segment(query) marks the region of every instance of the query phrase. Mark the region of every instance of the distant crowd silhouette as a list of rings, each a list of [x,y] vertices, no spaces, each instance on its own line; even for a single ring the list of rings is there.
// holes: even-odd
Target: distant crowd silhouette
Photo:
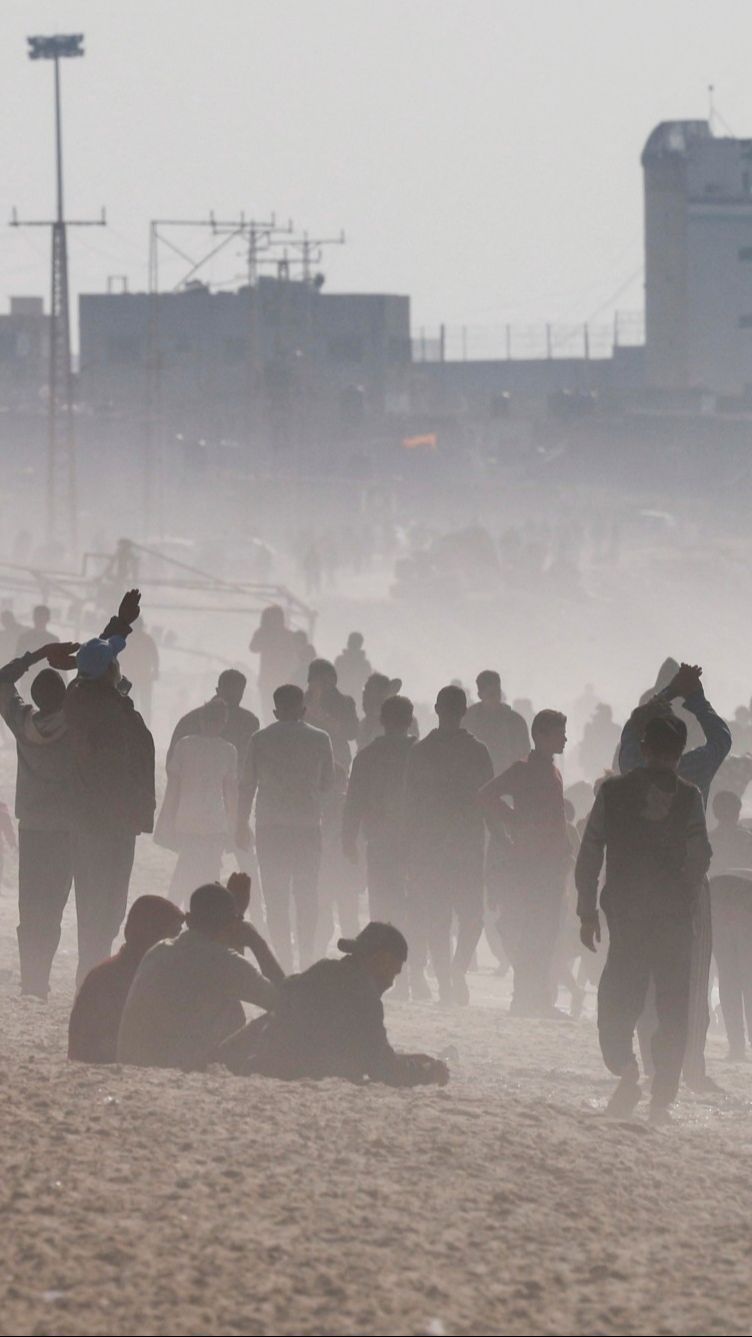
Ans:
[[[160,661],[140,623],[141,593],[129,590],[99,636],[82,644],[62,643],[49,633],[50,610],[39,606],[28,631],[3,614],[0,714],[16,740],[20,983],[22,994],[46,1000],[65,904],[75,887],[78,940],[78,988],[69,1026],[69,1056],[80,1061],[200,1069],[217,1062],[236,1072],[287,1078],[333,1076],[406,1085],[446,1083],[450,1073],[441,1058],[395,1052],[386,1033],[382,995],[454,1008],[470,1003],[468,980],[484,932],[501,974],[512,971],[511,1015],[556,1023],[581,1014],[587,985],[597,986],[597,1025],[603,1060],[618,1080],[607,1112],[629,1117],[643,1094],[634,1033],[651,1086],[650,1118],[667,1122],[682,1079],[694,1092],[720,1089],[704,1067],[713,961],[731,1060],[745,1060],[752,1021],[752,833],[741,821],[743,791],[752,778],[750,711],[740,707],[733,725],[742,750],[731,757],[732,731],[706,699],[701,667],[668,659],[621,729],[607,705],[592,699],[577,756],[586,779],[565,790],[556,761],[567,745],[567,715],[554,706],[533,712],[528,701],[508,705],[496,669],[479,671],[473,705],[457,681],[440,687],[435,700],[436,726],[422,738],[401,680],[373,670],[360,633],[353,631],[335,662],[318,657],[306,634],[287,627],[282,607],[267,607],[248,647],[259,660],[258,689],[262,721],[242,704],[248,681],[236,668],[220,673],[214,696],[178,720],[167,752],[164,797],[156,813],[155,750],[148,723]],[[167,895],[139,895],[126,915],[136,838],[152,831],[158,844],[177,855]],[[118,662],[129,641],[136,649],[141,714]],[[13,822],[0,806],[0,851],[15,844]],[[255,887],[259,927],[246,918]],[[222,864],[228,854],[238,867],[223,883]],[[558,1006],[560,988],[570,995],[569,1014]],[[705,811],[710,800],[715,823],[708,836]],[[260,1012],[247,1022],[243,1002]],[[125,920],[123,945],[111,952]],[[31,702],[18,689],[26,678]]]

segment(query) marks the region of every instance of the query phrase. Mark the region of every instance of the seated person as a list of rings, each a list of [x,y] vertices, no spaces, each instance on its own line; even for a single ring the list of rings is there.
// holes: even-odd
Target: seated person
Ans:
[[[215,1056],[237,1073],[269,1075],[288,1079],[338,1077],[360,1082],[364,1077],[396,1086],[445,1085],[450,1075],[444,1062],[421,1054],[398,1054],[392,1049],[385,1031],[382,995],[392,986],[408,956],[406,938],[391,925],[371,921],[354,939],[340,939],[338,946],[343,955],[339,960],[322,959],[304,972],[286,979],[281,987],[276,1008],[268,1017],[252,1022],[220,1046]]]
[[[145,954],[160,941],[174,937],[179,933],[184,921],[183,913],[169,900],[161,896],[145,895],[136,899],[130,909],[124,927],[124,942],[117,954],[93,968],[85,978],[76,996],[69,1021],[68,1058],[87,1063],[115,1063],[118,1030],[124,1005],[134,977]]]
[[[241,919],[233,893],[218,883],[202,885],[192,893],[184,931],[172,942],[160,942],[145,955],[138,969],[125,1004],[119,1029],[116,1054],[118,1062],[143,1066],[176,1067],[185,1070],[202,1070],[216,1047],[244,1023],[243,1001],[266,1010],[274,1007],[278,999],[278,985],[284,977],[270,950],[253,926]],[[266,978],[238,953],[249,945]]]

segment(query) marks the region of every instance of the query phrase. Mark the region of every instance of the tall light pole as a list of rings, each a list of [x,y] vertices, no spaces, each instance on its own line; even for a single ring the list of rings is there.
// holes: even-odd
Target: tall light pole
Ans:
[[[48,541],[61,536],[63,531],[74,554],[78,544],[76,458],[74,420],[74,393],[71,352],[67,243],[67,225],[105,225],[104,210],[98,220],[66,220],[64,210],[60,76],[60,59],[83,56],[83,34],[59,35],[27,38],[30,60],[52,60],[54,67],[56,192],[56,212],[53,220],[22,222],[14,212],[12,223],[16,226],[50,226],[52,231],[49,385],[48,392],[48,435],[46,523]]]

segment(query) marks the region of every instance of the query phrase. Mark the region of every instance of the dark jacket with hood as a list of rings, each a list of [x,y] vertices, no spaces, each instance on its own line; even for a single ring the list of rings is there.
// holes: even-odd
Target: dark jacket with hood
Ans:
[[[0,714],[16,739],[18,761],[15,812],[20,825],[26,829],[62,831],[69,829],[71,824],[70,788],[71,780],[71,761],[67,727],[62,708],[47,714],[24,702],[14,685],[29,670],[32,654],[24,654],[0,669]]]
[[[70,737],[72,793],[76,819],[122,827],[137,834],[152,831],[155,811],[155,755],[152,735],[130,699],[105,678],[93,679],[77,678],[68,689],[64,704],[64,714]],[[111,620],[102,635],[104,639],[116,634],[127,636],[131,628],[116,617]]]

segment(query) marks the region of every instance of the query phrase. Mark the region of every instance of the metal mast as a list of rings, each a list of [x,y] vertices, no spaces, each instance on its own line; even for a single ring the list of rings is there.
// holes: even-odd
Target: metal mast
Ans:
[[[82,34],[35,36],[27,38],[30,60],[53,60],[54,70],[56,196],[55,219],[40,221],[22,221],[13,213],[12,226],[48,226],[52,230],[49,381],[48,392],[48,444],[46,500],[46,527],[48,542],[64,534],[74,552],[78,542],[78,511],[74,411],[74,389],[71,352],[67,238],[67,226],[105,225],[104,210],[98,220],[66,220],[64,210],[60,76],[60,60],[84,55]]]

